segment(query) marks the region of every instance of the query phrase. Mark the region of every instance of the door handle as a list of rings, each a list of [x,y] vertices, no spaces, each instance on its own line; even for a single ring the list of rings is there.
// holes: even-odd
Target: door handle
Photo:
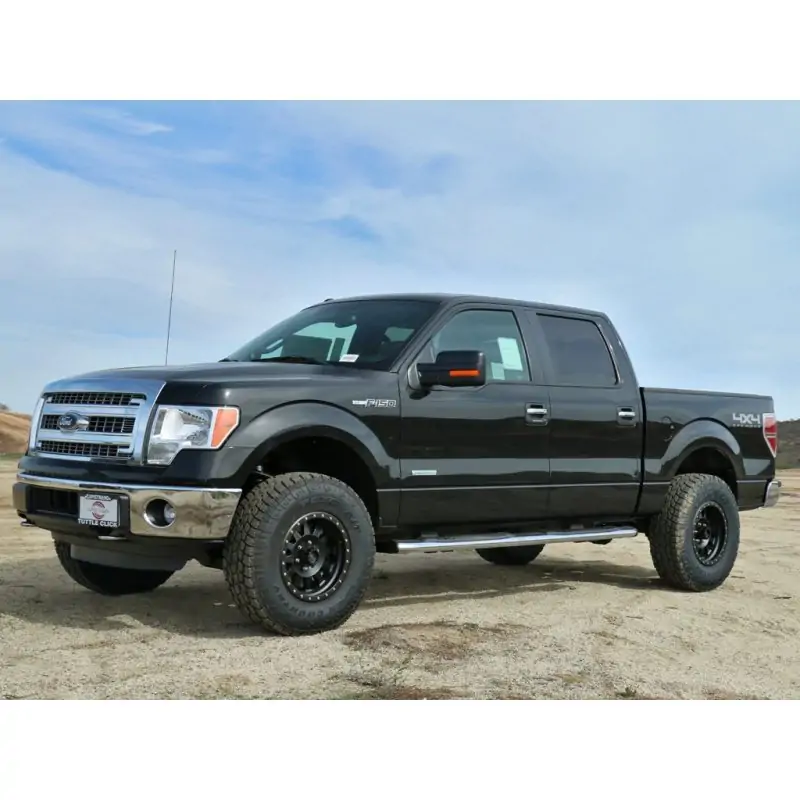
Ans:
[[[534,403],[528,403],[526,406],[526,411],[525,415],[527,424],[538,425],[546,425],[548,422],[549,411],[545,405]]]
[[[618,408],[617,413],[618,421],[622,424],[630,424],[636,421],[636,411],[632,408],[624,407],[622,408]]]

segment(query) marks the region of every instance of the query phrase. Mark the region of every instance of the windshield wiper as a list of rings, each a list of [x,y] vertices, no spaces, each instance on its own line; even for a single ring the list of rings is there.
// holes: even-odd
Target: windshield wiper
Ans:
[[[310,357],[297,355],[287,355],[285,356],[281,356],[264,359],[259,359],[257,363],[273,362],[296,363],[319,365],[324,365],[329,362],[324,362]]]

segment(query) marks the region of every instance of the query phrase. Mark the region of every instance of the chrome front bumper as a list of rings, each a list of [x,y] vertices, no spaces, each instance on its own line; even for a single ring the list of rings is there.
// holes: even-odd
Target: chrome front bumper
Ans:
[[[17,484],[14,492],[15,506],[22,516],[42,517],[57,530],[60,519],[76,525],[77,519],[62,515],[52,515],[27,506],[25,486],[76,494],[87,492],[105,494],[126,501],[129,520],[121,519],[120,526],[134,535],[139,536],[201,540],[218,540],[226,537],[241,495],[240,489],[208,489],[189,487],[134,485],[88,482],[37,476],[22,472],[17,474]],[[145,513],[149,503],[155,500],[166,501],[175,509],[175,519],[170,525],[158,526],[150,521]],[[111,533],[110,529],[98,528],[99,535]]]
[[[780,498],[782,484],[780,480],[775,479],[769,482],[766,489],[763,507],[768,508],[777,505]]]

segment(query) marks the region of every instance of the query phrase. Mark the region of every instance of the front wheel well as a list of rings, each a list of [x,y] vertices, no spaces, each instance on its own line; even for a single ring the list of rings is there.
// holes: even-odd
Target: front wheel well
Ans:
[[[321,436],[311,436],[288,441],[280,445],[269,453],[259,467],[259,473],[253,477],[245,488],[245,492],[264,475],[277,475],[292,472],[312,472],[330,476],[344,482],[358,494],[366,506],[375,527],[378,528],[378,499],[376,483],[368,466],[358,453],[345,443],[329,437]]]
[[[733,464],[729,458],[718,450],[711,447],[704,447],[690,453],[681,463],[674,476],[690,473],[696,473],[712,475],[722,479],[728,486],[738,500],[738,486],[736,472]]]

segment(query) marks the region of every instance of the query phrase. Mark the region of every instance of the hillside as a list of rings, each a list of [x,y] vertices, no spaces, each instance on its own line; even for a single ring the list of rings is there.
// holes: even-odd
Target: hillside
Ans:
[[[30,422],[30,416],[0,409],[0,455],[7,454],[21,454],[26,448]]]
[[[25,450],[31,416],[7,411],[0,407],[0,455],[7,454],[19,454]],[[780,469],[793,468],[800,468],[800,419],[779,422],[779,446],[778,465]]]
[[[782,469],[793,468],[800,468],[800,419],[779,422],[779,438],[778,467]]]

